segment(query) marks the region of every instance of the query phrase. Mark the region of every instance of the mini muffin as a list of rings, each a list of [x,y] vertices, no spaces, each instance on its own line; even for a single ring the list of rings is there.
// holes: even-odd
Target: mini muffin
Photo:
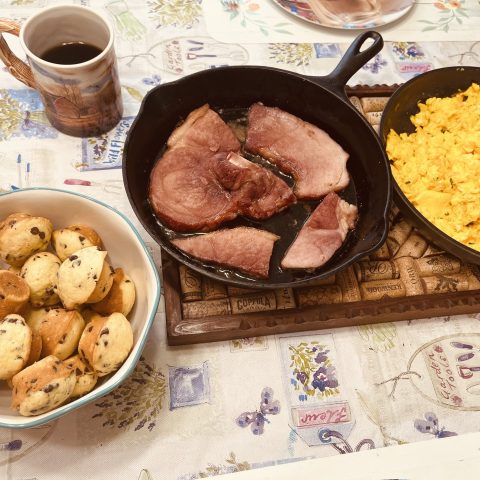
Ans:
[[[96,286],[94,290],[85,303],[95,303],[101,301],[109,292],[113,284],[114,270],[107,262],[104,262],[102,270]]]
[[[0,319],[9,314],[13,313],[17,313],[27,304],[30,294],[30,290],[26,281],[14,273],[6,270],[0,270]]]
[[[30,289],[30,303],[35,307],[48,306],[56,304],[60,301],[58,296],[55,291],[57,280],[57,273],[61,263],[58,257],[48,252],[43,252],[32,255],[25,263],[21,269],[20,275],[27,283]]]
[[[93,317],[86,327],[80,339],[78,350],[81,360],[97,373],[100,377],[108,374],[118,369],[123,363],[128,356],[133,346],[133,332],[130,324],[123,314],[119,313],[114,313],[107,317],[101,317],[97,316]]]
[[[58,271],[57,292],[64,306],[68,309],[74,309],[87,302],[94,293],[101,277],[103,273],[100,291],[105,296],[108,292],[104,281],[106,268],[108,277],[108,265],[105,269],[105,258],[108,252],[99,250],[98,247],[88,247],[74,253],[65,260],[61,265]],[[105,287],[105,291],[101,290]]]
[[[85,326],[83,318],[77,310],[69,311],[62,309],[54,309],[49,311],[40,325],[39,332],[42,339],[42,357],[53,355],[62,360],[66,359],[76,351],[80,337]]]
[[[30,352],[25,366],[29,366],[36,362],[41,358],[42,346],[42,338],[40,334],[32,331],[32,339]]]
[[[13,387],[11,407],[24,416],[29,416],[41,414],[49,411],[57,407],[69,398],[74,389],[76,381],[75,371],[68,367],[60,360],[54,356],[48,356],[26,368],[12,378]]]
[[[122,268],[116,268],[113,277],[113,283],[109,292],[105,298],[99,302],[92,305],[92,309],[103,315],[108,315],[117,312],[121,313],[126,317],[131,310],[135,301],[135,287],[133,282],[129,276],[125,274]]]
[[[27,362],[30,353],[32,341],[32,332],[22,317],[16,314],[11,314],[4,317],[0,322],[0,379],[6,379],[10,378],[24,368]]]
[[[103,250],[103,245],[101,240],[96,231],[84,225],[72,225],[53,232],[52,237],[52,244],[60,260],[63,261],[77,251],[87,247],[96,246]]]
[[[16,213],[7,217],[0,225],[0,258],[10,265],[16,267],[22,266],[29,257],[34,254],[46,250],[50,241],[51,236],[53,229],[52,223],[46,218],[33,216],[23,213]]]
[[[22,315],[26,322],[34,333],[39,333],[41,323],[46,317],[49,311],[56,308],[62,308],[62,305],[37,308],[33,308],[29,303],[22,311]]]
[[[76,376],[76,384],[74,389],[70,397],[78,397],[82,396],[91,391],[94,387],[98,379],[98,376],[95,372],[88,370],[87,365],[80,359],[79,355],[74,355],[76,356],[71,357],[64,361],[65,365],[69,368],[74,369]]]

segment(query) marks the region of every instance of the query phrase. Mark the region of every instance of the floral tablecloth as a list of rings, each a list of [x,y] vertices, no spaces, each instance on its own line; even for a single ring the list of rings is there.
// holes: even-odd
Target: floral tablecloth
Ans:
[[[29,430],[0,430],[0,478],[8,480],[93,479],[193,479],[307,459],[479,431],[480,425],[479,373],[475,370],[467,387],[453,365],[456,354],[465,353],[460,344],[476,355],[480,348],[480,315],[465,315],[233,341],[182,347],[167,347],[164,309],[162,301],[142,357],[133,375],[113,393],[50,424]],[[125,112],[124,118],[112,132],[99,138],[77,139],[60,134],[48,124],[37,93],[17,82],[4,68],[0,70],[0,188],[6,190],[31,186],[49,186],[84,193],[107,202],[129,216],[142,234],[161,271],[160,250],[135,219],[123,187],[120,167],[123,141],[143,97],[150,88],[193,72],[222,65],[265,64],[310,74],[328,74],[349,43],[218,43],[207,28],[200,0],[139,0],[79,1],[101,10],[114,23]],[[480,65],[480,41],[418,43],[413,35],[403,41],[391,42],[351,80],[350,84],[402,83],[418,73],[448,65]],[[0,0],[1,15],[22,21],[38,9],[57,3],[52,0]],[[203,0],[229,6],[250,3],[246,1]],[[276,400],[275,408],[261,409],[263,398]],[[465,2],[435,2],[453,9]]]

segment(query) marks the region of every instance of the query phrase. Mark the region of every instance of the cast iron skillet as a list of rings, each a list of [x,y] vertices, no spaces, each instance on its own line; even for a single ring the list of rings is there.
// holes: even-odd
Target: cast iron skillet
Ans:
[[[152,89],[143,100],[140,111],[127,136],[123,157],[123,175],[126,191],[134,211],[145,228],[161,247],[180,262],[209,277],[242,287],[259,288],[289,287],[310,282],[332,274],[378,248],[386,238],[388,228],[387,217],[391,196],[391,175],[389,165],[380,140],[368,123],[349,102],[344,90],[346,84],[352,75],[382,49],[383,41],[378,32],[364,32],[356,38],[334,71],[325,77],[309,77],[277,69],[257,66],[225,67],[200,72]],[[193,110],[207,103],[227,120],[245,117],[248,108],[258,100],[269,106],[276,106],[320,127],[330,134],[350,155],[347,165],[351,178],[350,186],[341,193],[342,197],[358,206],[359,216],[356,227],[347,237],[344,243],[328,263],[313,272],[302,270],[282,271],[279,266],[287,247],[291,244],[311,210],[319,202],[305,202],[299,203],[263,222],[256,222],[243,218],[226,223],[222,227],[246,225],[272,231],[282,237],[275,245],[271,261],[269,279],[261,280],[231,270],[202,262],[184,254],[170,242],[174,236],[183,236],[171,231],[155,217],[148,201],[149,177],[154,164],[164,150],[167,139],[177,125]],[[360,51],[367,39],[374,39],[372,44]]]
[[[430,71],[414,78],[404,84],[392,95],[383,112],[380,128],[380,135],[384,145],[391,128],[398,133],[411,133],[416,130],[410,121],[410,116],[419,113],[418,102],[422,102],[431,97],[447,97],[466,89],[474,82],[480,83],[480,67],[448,67]],[[407,218],[421,231],[424,236],[440,247],[467,262],[480,264],[480,252],[473,249],[455,240],[440,230],[428,220],[414,207],[401,190],[397,183],[392,177],[394,197],[394,201],[403,214]]]

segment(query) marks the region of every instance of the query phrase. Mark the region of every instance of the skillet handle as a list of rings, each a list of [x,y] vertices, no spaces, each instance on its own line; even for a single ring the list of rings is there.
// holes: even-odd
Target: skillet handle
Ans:
[[[362,67],[377,54],[382,50],[384,44],[382,36],[377,31],[366,31],[357,36],[353,41],[339,63],[331,73],[325,76],[312,78],[313,81],[317,81],[320,85],[325,86],[334,93],[346,99],[345,88],[349,79]],[[364,50],[360,51],[361,48],[368,39],[373,39],[373,43]]]

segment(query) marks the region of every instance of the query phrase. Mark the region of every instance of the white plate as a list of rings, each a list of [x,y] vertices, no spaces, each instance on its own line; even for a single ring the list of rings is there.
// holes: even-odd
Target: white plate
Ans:
[[[294,0],[271,0],[285,11],[303,20],[320,26],[341,29],[362,29],[378,27],[398,20],[408,13],[414,5],[414,0],[306,0],[302,1]]]

